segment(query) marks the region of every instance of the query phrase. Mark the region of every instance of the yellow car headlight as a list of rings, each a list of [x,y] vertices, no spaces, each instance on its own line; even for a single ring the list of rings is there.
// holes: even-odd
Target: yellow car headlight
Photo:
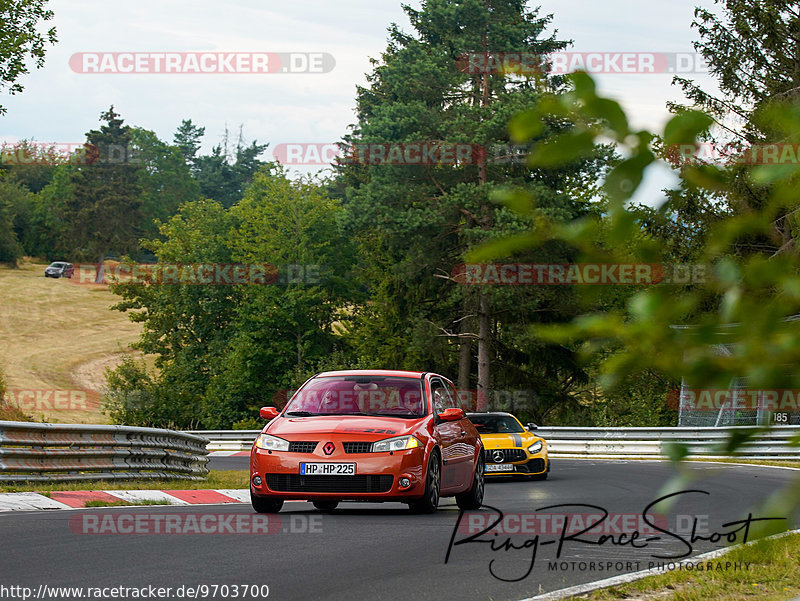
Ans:
[[[537,453],[541,451],[543,447],[543,444],[541,440],[535,442],[531,445],[527,449],[529,453],[533,454]]]

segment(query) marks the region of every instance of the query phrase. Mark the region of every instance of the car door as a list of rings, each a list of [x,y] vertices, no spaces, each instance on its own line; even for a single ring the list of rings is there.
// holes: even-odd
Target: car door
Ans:
[[[480,439],[478,434],[474,427],[465,414],[459,422],[453,422],[459,425],[459,430],[458,453],[455,460],[457,465],[456,469],[460,478],[464,484],[468,484],[472,481],[472,477],[474,470],[474,461],[476,454],[476,446],[480,444]],[[459,402],[456,389],[451,381],[444,379],[446,385],[453,399],[454,406],[464,409]]]
[[[449,490],[458,489],[463,486],[463,470],[459,460],[464,450],[459,448],[459,444],[463,437],[461,424],[457,421],[442,421],[437,416],[446,409],[455,407],[454,400],[443,380],[437,376],[432,376],[429,381],[431,398],[434,417],[434,429],[439,442],[442,454],[442,480],[441,485],[443,494]]]

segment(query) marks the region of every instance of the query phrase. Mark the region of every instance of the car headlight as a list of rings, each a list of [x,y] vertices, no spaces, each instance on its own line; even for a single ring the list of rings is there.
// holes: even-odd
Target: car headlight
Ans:
[[[543,445],[541,440],[539,440],[527,448],[528,452],[532,454],[536,453],[542,450]]]
[[[289,447],[289,441],[273,436],[266,434],[261,434],[256,440],[255,445],[257,448],[274,451],[288,451]]]
[[[418,439],[413,436],[402,436],[383,440],[373,443],[372,452],[385,452],[406,450],[420,447],[422,446]]]

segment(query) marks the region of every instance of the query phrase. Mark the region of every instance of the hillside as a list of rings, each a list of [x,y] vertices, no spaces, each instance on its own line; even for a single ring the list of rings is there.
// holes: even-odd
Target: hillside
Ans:
[[[0,266],[0,368],[4,372],[8,390],[6,399],[37,420],[67,423],[108,423],[108,417],[102,413],[99,402],[105,384],[104,369],[117,365],[125,354],[132,353],[130,345],[138,339],[141,326],[130,322],[125,314],[109,309],[118,300],[105,286],[79,285],[67,279],[44,278],[44,264],[23,262],[18,270]]]

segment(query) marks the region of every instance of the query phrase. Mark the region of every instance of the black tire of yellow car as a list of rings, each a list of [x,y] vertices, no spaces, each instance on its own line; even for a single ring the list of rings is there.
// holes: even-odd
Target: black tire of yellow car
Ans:
[[[438,451],[433,451],[429,458],[426,476],[426,484],[423,496],[418,500],[409,503],[409,508],[413,513],[426,514],[434,513],[438,507],[439,497],[441,482],[441,471]]]
[[[333,501],[324,500],[320,501],[313,501],[314,507],[318,510],[326,513],[331,512],[337,508],[339,501],[331,500]]]
[[[284,501],[281,499],[272,499],[274,498],[255,496],[251,491],[251,503],[254,510],[258,513],[278,513],[282,508]]]
[[[462,493],[456,495],[456,502],[459,508],[463,510],[476,510],[481,508],[483,499],[485,482],[484,477],[485,469],[483,453],[481,453],[476,462],[476,467],[472,487],[468,490]]]

